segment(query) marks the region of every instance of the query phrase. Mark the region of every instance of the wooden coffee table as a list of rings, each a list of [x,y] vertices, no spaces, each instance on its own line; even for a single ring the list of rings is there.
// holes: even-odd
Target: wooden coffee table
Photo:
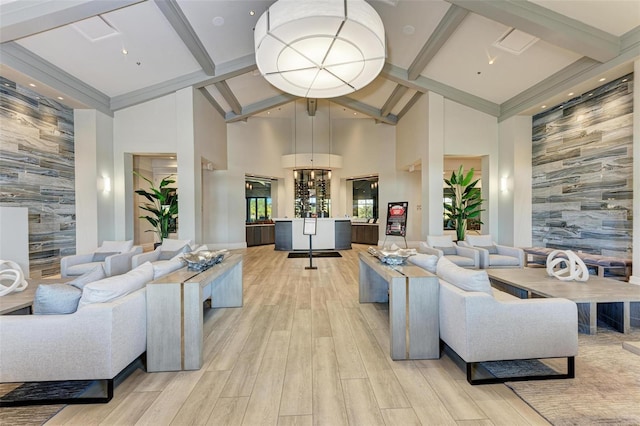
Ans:
[[[525,268],[521,269],[491,269],[487,270],[491,282],[494,287],[521,298],[540,297],[555,297],[564,298],[574,301],[578,308],[578,315],[579,331],[591,334],[596,334],[598,319],[607,323],[620,332],[628,333],[631,326],[640,326],[640,285],[636,285],[596,276],[590,276],[587,282],[561,281],[553,277],[548,276],[545,268]]]
[[[29,284],[26,289],[20,292],[13,292],[7,295],[0,297],[0,315],[5,315],[15,313],[24,313],[31,314],[31,309],[32,307],[36,289],[39,283],[40,283],[44,280],[28,280]],[[19,312],[23,310],[25,312]]]

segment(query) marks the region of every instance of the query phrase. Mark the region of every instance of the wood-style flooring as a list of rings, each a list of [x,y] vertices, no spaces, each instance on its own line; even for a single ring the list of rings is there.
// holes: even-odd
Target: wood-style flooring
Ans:
[[[197,371],[146,373],[139,368],[116,388],[113,400],[106,405],[68,405],[49,421],[47,425],[299,425],[523,425],[548,423],[504,385],[471,386],[466,381],[464,372],[445,354],[439,360],[391,361],[389,353],[388,312],[386,304],[359,304],[358,299],[358,252],[368,247],[356,244],[352,250],[342,251],[342,258],[321,258],[312,260],[318,270],[305,270],[309,259],[287,259],[287,252],[276,252],[271,245],[244,249],[244,304],[243,308],[211,309],[205,311],[204,367]]]

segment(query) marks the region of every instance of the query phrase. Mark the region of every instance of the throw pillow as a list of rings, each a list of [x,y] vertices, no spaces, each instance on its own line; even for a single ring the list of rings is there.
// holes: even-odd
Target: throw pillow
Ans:
[[[68,283],[68,284],[78,288],[78,289],[82,290],[86,284],[106,278],[106,274],[102,265],[99,265],[94,268],[86,273],[76,278]]]
[[[153,263],[153,268],[154,274],[153,278],[154,280],[182,268],[184,264],[181,260],[177,259],[173,259],[171,260],[159,261]]]
[[[92,262],[103,262],[105,261],[107,257],[117,254],[119,254],[119,252],[95,252],[93,255]]]
[[[94,303],[101,303],[110,301],[126,295],[144,287],[148,281],[153,280],[154,272],[151,262],[146,262],[136,268],[124,274],[110,277],[84,285],[78,308]]]
[[[163,251],[174,251],[178,250],[183,249],[185,245],[190,245],[191,240],[181,240],[165,238],[162,242],[161,249]]]
[[[498,254],[498,251],[496,246],[492,244],[493,245],[487,246],[475,246],[482,249],[486,249],[489,253],[490,254]]]
[[[438,246],[434,246],[434,248],[442,251],[443,253],[443,255],[456,255],[457,253],[456,247],[454,246],[443,246],[445,247]]]
[[[77,309],[80,298],[82,294],[81,290],[73,286],[66,284],[41,284],[36,289],[33,306],[33,315],[69,314],[74,313]]]
[[[492,288],[485,270],[471,270],[460,267],[444,257],[442,257],[438,260],[437,267],[437,274],[439,278],[463,290],[467,291],[484,292],[492,296],[493,294]]]
[[[95,252],[113,252],[122,253],[127,252],[131,250],[133,246],[133,240],[119,241],[113,241],[105,240],[102,244]]]
[[[408,262],[420,267],[434,274],[436,273],[436,270],[438,259],[437,255],[432,255],[420,253],[409,257]]]

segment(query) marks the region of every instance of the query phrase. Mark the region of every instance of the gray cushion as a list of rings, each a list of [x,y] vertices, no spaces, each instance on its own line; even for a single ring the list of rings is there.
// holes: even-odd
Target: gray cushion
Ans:
[[[66,284],[41,284],[36,289],[33,306],[33,313],[40,315],[63,314],[70,314],[76,311],[83,291],[73,286]]]
[[[119,252],[95,252],[93,255],[92,262],[104,262],[107,256],[108,257],[117,254],[119,254]]]
[[[492,245],[488,246],[477,246],[478,248],[485,249],[490,253],[488,254],[498,254],[498,251],[496,246],[495,245]]]
[[[102,265],[103,264],[99,264],[91,270],[69,282],[68,284],[81,289],[87,284],[101,279],[106,278],[106,274]]]
[[[441,247],[434,247],[434,248],[442,251],[443,253],[443,255],[453,255],[457,254],[456,248],[455,246],[451,246],[445,247],[439,246]]]

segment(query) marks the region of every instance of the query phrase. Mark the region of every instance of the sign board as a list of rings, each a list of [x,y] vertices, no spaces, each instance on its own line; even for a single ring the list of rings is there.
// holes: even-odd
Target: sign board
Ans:
[[[406,229],[408,206],[408,202],[390,202],[388,205],[387,217],[386,232],[386,236],[399,236],[406,237]]]
[[[317,219],[315,218],[304,218],[303,231],[303,235],[316,235],[316,231]]]

